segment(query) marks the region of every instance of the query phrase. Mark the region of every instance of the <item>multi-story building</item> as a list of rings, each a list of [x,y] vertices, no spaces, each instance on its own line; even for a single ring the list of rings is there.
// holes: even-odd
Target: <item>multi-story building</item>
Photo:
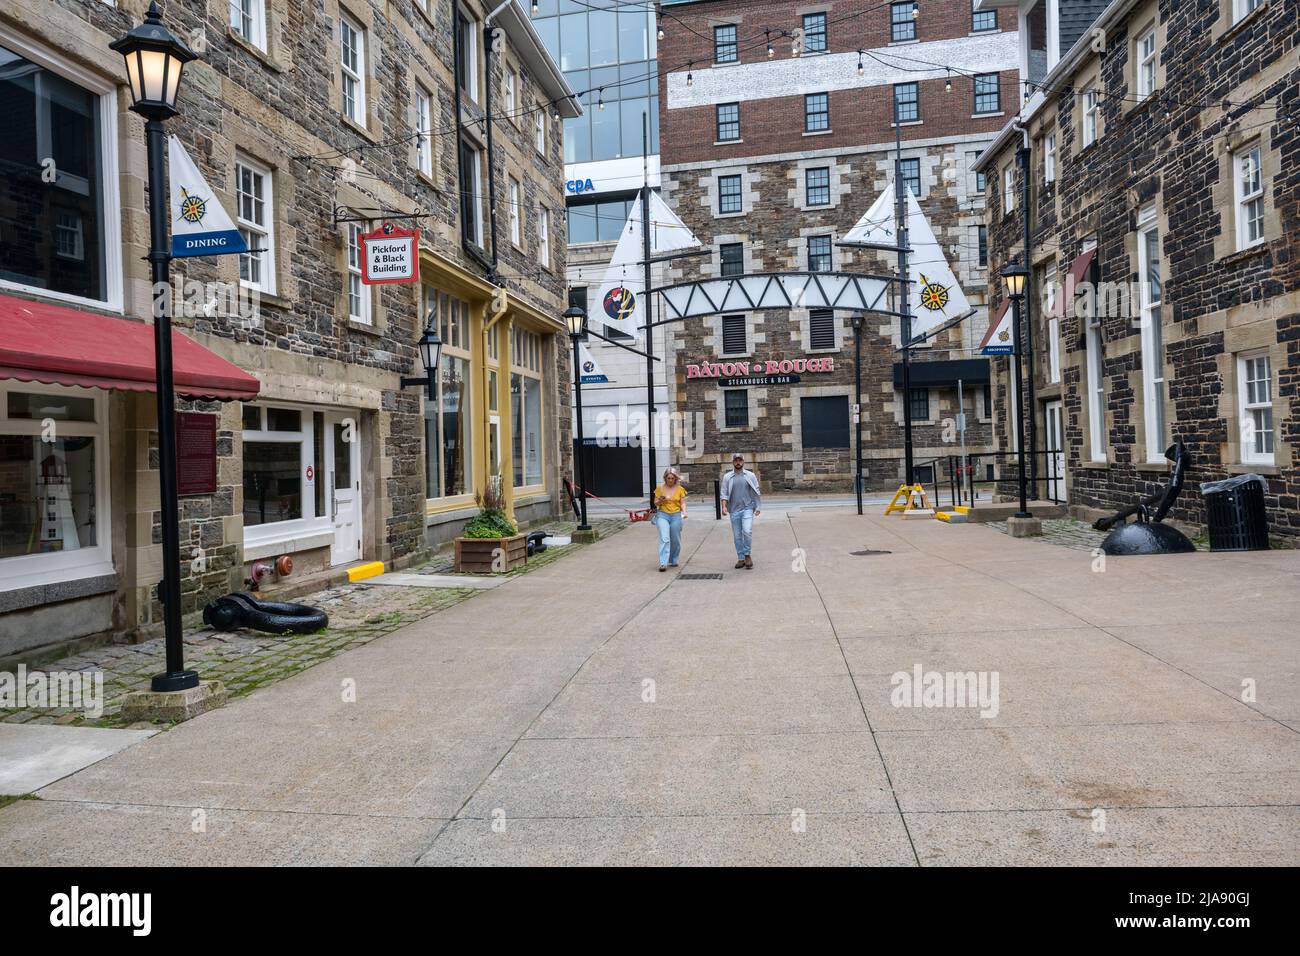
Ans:
[[[974,11],[970,0],[894,4],[833,2],[798,6],[725,0],[679,0],[662,6],[660,113],[664,197],[713,255],[675,264],[675,279],[790,271],[894,273],[894,256],[837,244],[894,180],[896,131],[901,140],[901,176],[916,198],[977,314],[916,350],[911,393],[904,396],[899,372],[900,320],[886,315],[866,314],[862,345],[864,477],[870,488],[896,487],[904,477],[904,401],[911,403],[918,478],[934,479],[935,461],[957,453],[957,383],[962,381],[970,451],[986,451],[989,440],[988,365],[974,352],[985,331],[984,182],[973,165],[1016,106],[1016,23],[1003,13]],[[853,476],[854,337],[848,312],[797,308],[721,314],[670,327],[675,361],[675,407],[704,416],[702,471],[710,473],[737,449],[749,454],[765,486],[779,488],[847,487]],[[793,384],[688,378],[688,366],[734,358],[750,360],[816,359]]]
[[[568,279],[572,300],[592,314],[591,328],[626,345],[636,346],[632,337],[603,330],[599,323],[597,295],[620,233],[642,185],[659,190],[657,46],[658,31],[653,3],[577,2],[573,0],[540,0],[532,6],[533,24],[585,109],[564,122],[566,212],[568,220]],[[583,386],[583,409],[588,481],[595,494],[640,496],[655,484],[647,477],[650,441],[656,441],[659,468],[667,462],[668,448],[663,428],[652,429],[647,410],[647,363],[642,357],[592,336],[586,344],[608,381]],[[662,357],[655,365],[655,406],[660,415],[667,409],[668,393]],[[663,357],[664,332],[656,328],[647,341],[655,355]],[[657,265],[652,276],[656,284],[663,276]]]
[[[1198,484],[1247,472],[1266,477],[1269,525],[1282,538],[1300,535],[1300,485],[1294,453],[1300,435],[1293,409],[1300,367],[1295,341],[1300,324],[1300,270],[1296,221],[1300,182],[1296,130],[1300,101],[1294,4],[1230,0],[1196,4],[1042,1],[1020,4],[1024,105],[976,164],[989,181],[990,275],[1012,260],[1029,266],[1035,402],[1024,388],[1019,410],[1035,424],[1036,449],[1060,450],[1061,490],[1076,514],[1090,519],[1132,504],[1164,484],[1169,467],[1164,451],[1180,439],[1191,454],[1192,470],[1173,517],[1194,525],[1206,520]],[[1014,445],[1017,406],[1006,360],[999,360],[995,387],[999,440]],[[1018,7],[1015,2],[980,0],[981,8]],[[1025,214],[1032,232],[1025,258]]]
[[[512,512],[522,522],[556,513],[569,463],[569,355],[560,317],[566,304],[562,120],[581,110],[518,2],[323,0],[169,0],[163,9],[165,24],[199,54],[185,69],[177,116],[166,124],[189,154],[252,248],[246,255],[176,260],[177,390],[181,397],[183,612],[190,616],[216,595],[245,587],[255,562],[275,562],[264,587],[329,578],[359,562],[402,562],[457,531],[491,478],[499,474]],[[149,0],[16,0],[0,8],[0,110],[6,126],[0,188],[0,658],[52,642],[149,628],[161,619],[153,585],[161,578],[153,366],[146,164],[141,119],[130,111],[123,60],[108,44],[142,21]],[[419,283],[371,285],[362,280],[361,235],[386,221],[420,229]],[[428,317],[444,341],[435,401],[399,380],[423,373],[415,346]]]

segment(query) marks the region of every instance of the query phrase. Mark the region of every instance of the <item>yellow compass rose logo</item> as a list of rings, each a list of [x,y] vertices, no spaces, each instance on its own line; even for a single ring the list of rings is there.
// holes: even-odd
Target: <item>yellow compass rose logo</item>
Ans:
[[[196,196],[192,196],[182,187],[183,200],[180,205],[180,214],[182,219],[191,223],[200,223],[206,212],[206,200]]]
[[[949,302],[949,289],[928,279],[924,274],[920,274],[922,285],[920,292],[920,304],[922,308],[934,312],[942,312]]]

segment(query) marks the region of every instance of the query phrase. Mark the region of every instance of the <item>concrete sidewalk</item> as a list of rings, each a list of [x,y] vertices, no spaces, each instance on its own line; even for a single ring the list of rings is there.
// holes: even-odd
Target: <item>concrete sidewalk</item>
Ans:
[[[756,568],[736,572],[728,525],[697,513],[686,523],[684,574],[721,573],[720,581],[657,573],[653,527],[638,525],[569,557],[140,743],[0,810],[0,863],[442,863],[1295,864],[1300,858],[1300,560],[1297,551],[1113,559],[1101,570],[1088,552],[1009,538],[985,528],[852,514],[851,509],[769,507],[756,524]],[[996,707],[896,707],[896,671],[909,675],[921,671],[997,674]]]

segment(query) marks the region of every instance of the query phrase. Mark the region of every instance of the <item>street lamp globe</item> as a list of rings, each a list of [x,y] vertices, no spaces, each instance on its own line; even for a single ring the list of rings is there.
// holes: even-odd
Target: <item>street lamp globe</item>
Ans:
[[[1023,297],[1026,280],[1028,276],[1028,270],[1023,266],[1017,263],[1010,263],[999,272],[1005,283],[1008,294],[1011,298],[1016,299]]]
[[[434,386],[439,366],[442,343],[434,326],[432,313],[430,313],[428,323],[420,339],[417,344],[426,375],[430,400],[434,399]]]
[[[570,337],[576,339],[580,337],[585,333],[587,317],[586,311],[579,306],[573,304],[563,314]]]
[[[125,61],[133,104],[132,109],[149,119],[164,119],[176,114],[176,104],[184,65],[197,57],[193,51],[163,25],[156,2],[151,2],[143,24],[132,29],[126,35],[110,44],[110,48],[122,54]]]
[[[859,332],[861,330],[864,320],[864,313],[860,310],[852,313],[850,320],[851,326],[855,333]]]

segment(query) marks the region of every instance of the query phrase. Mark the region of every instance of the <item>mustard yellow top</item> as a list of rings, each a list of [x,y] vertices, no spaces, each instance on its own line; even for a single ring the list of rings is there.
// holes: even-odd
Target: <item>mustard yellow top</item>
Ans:
[[[658,504],[658,510],[663,513],[672,514],[682,512],[682,502],[688,493],[680,482],[670,491],[663,485],[657,486],[654,493],[656,500],[662,496],[666,499]]]

